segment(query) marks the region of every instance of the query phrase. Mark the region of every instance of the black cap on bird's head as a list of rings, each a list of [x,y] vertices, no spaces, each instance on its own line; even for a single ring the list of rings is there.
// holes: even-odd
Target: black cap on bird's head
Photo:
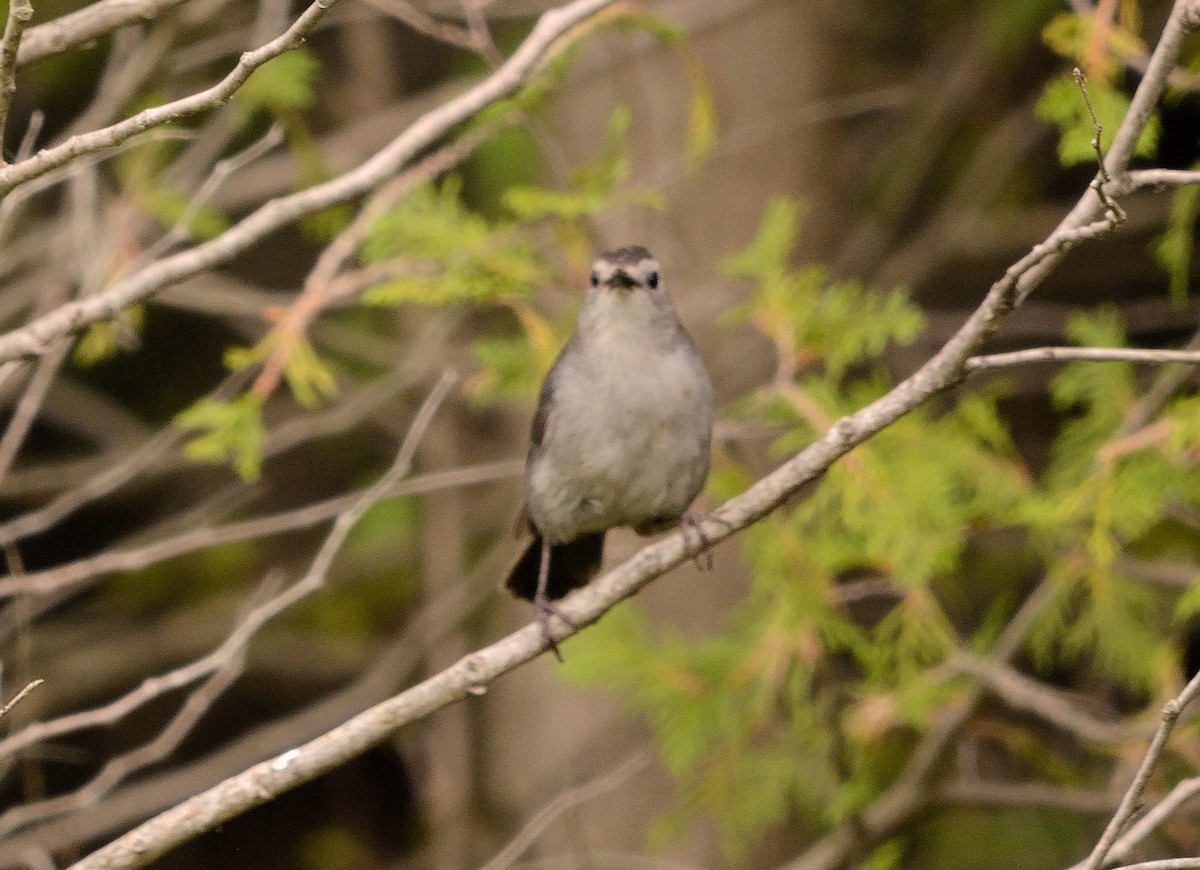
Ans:
[[[660,281],[658,262],[646,248],[634,245],[620,248],[600,255],[593,264],[591,275],[591,286],[627,291],[639,288],[657,289]]]

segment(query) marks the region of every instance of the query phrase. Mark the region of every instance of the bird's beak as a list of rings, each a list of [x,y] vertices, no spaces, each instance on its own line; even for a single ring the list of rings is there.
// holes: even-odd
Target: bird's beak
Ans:
[[[638,286],[638,282],[623,270],[617,269],[609,280],[609,285],[615,289],[627,290],[632,288]]]

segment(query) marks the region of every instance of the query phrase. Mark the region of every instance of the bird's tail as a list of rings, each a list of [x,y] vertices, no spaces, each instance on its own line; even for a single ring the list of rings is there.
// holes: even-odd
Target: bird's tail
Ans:
[[[605,533],[601,532],[582,536],[573,541],[551,547],[547,591],[549,599],[553,600],[561,598],[571,591],[588,583],[598,572],[601,565]],[[541,558],[542,540],[540,536],[535,536],[509,574],[505,584],[511,593],[520,598],[532,601],[536,592]]]

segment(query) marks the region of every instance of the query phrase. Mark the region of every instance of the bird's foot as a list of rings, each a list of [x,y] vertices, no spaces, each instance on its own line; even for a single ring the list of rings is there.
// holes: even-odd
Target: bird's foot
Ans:
[[[699,515],[695,511],[688,510],[680,520],[680,529],[684,539],[685,551],[689,552],[698,570],[711,571],[714,565],[713,558],[710,548],[713,542],[705,533],[703,529],[703,523],[711,519],[725,526],[729,531],[733,531],[733,525],[715,514]],[[698,540],[694,550],[689,537],[694,534]]]
[[[551,631],[550,621],[551,617],[556,617],[573,629],[577,629],[578,625],[568,617],[554,604],[546,596],[535,596],[534,605],[538,624],[547,647],[551,650],[561,664],[564,660],[557,643]]]

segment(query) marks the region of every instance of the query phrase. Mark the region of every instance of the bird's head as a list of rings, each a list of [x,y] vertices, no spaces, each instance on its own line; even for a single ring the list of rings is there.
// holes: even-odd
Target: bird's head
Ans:
[[[613,291],[622,294],[629,294],[639,291],[657,291],[660,286],[659,263],[646,248],[639,246],[627,246],[600,255],[593,263],[590,281],[592,288]]]

